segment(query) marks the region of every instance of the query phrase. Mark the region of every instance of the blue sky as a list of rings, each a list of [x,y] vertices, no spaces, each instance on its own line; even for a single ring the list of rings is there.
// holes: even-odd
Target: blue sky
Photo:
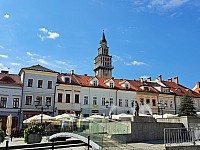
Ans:
[[[143,77],[151,76],[153,80],[161,74],[164,80],[175,76],[179,76],[179,82],[189,88],[193,88],[196,82],[200,81],[200,67],[198,67],[200,52],[200,0],[41,0],[0,0],[0,69],[7,70],[9,69],[10,73],[19,73],[20,68],[40,64],[55,71],[64,72],[69,72],[73,68],[77,74],[84,74],[93,75],[94,61],[102,34],[104,29],[109,48],[109,54],[113,56],[113,63],[114,67],[113,74],[114,78],[136,79]]]

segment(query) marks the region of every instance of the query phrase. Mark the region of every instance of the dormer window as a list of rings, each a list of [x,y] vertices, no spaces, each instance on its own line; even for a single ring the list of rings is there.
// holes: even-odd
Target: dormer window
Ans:
[[[163,91],[161,92],[166,93],[170,93],[170,89],[168,88],[164,88],[162,89]]]
[[[127,83],[125,83],[125,88],[128,89],[129,89],[129,84]]]
[[[179,88],[175,91],[181,92],[183,91]]]
[[[98,86],[98,84],[97,80],[94,80],[93,82],[93,86]]]
[[[149,91],[149,87],[144,87],[145,92],[146,91]]]
[[[114,83],[112,82],[110,82],[110,88],[114,88]]]
[[[70,83],[70,78],[69,77],[65,77],[65,83]]]

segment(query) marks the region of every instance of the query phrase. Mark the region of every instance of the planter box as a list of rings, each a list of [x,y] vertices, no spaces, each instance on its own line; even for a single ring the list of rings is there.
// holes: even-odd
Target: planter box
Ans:
[[[1,135],[0,138],[0,143],[4,141],[1,140],[3,140]]]
[[[42,139],[42,135],[36,134],[32,134],[28,135],[28,143],[27,141],[28,144],[35,143],[40,143]]]

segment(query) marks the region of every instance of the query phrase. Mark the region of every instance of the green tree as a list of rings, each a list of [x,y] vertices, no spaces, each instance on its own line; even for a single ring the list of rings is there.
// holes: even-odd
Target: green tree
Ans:
[[[196,113],[193,100],[192,99],[189,95],[185,94],[182,99],[181,102],[178,115],[181,116],[195,116],[196,114]]]

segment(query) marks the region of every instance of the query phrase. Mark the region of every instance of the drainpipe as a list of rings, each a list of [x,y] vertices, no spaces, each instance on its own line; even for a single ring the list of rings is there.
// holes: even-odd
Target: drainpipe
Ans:
[[[55,86],[54,91],[54,95],[53,108],[53,115],[54,117],[56,112],[55,111],[55,103],[56,97],[57,91],[56,93],[57,85],[56,83]],[[57,114],[56,113],[56,115],[57,115]]]
[[[116,90],[116,116],[117,114],[117,97],[118,99],[117,94],[118,90]]]
[[[174,94],[174,105],[175,109],[174,107],[175,111],[174,109],[175,112],[174,112],[176,116],[177,110],[176,97]]]

